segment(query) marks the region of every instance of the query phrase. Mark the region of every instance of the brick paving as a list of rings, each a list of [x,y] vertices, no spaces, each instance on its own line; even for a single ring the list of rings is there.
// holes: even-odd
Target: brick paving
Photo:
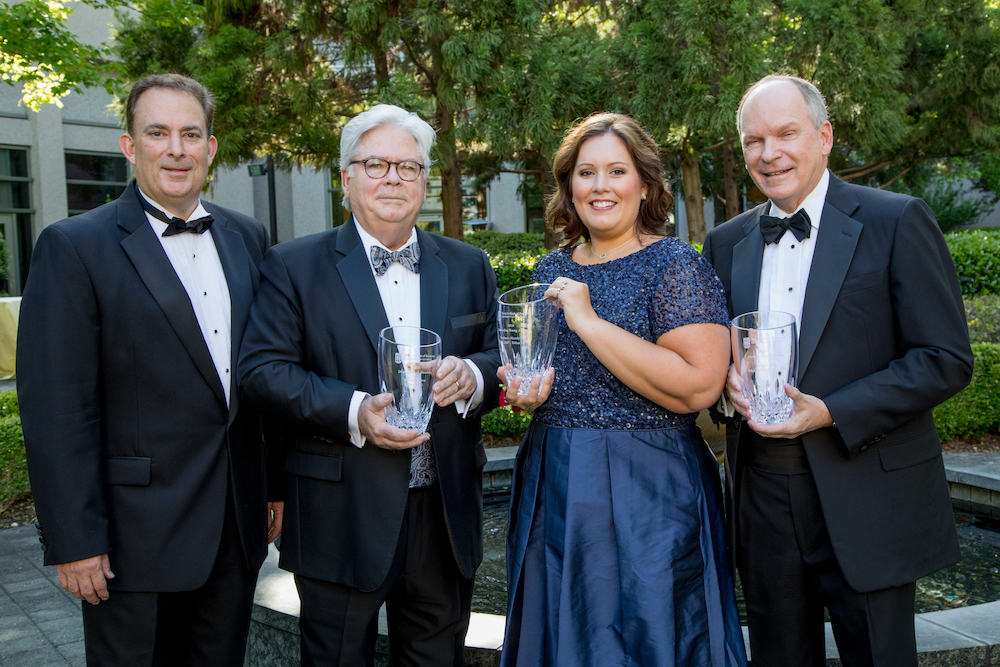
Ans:
[[[79,602],[59,586],[55,568],[42,566],[42,554],[35,528],[28,526],[0,531],[0,667],[37,667],[45,665],[85,667],[85,659],[82,622]]]

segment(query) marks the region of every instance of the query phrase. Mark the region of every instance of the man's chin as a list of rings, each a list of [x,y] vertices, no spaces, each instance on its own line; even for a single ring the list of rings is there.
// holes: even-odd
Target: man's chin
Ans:
[[[381,210],[376,212],[378,219],[382,222],[388,224],[415,224],[417,215],[410,211],[406,211],[395,209]]]
[[[175,199],[182,199],[190,196],[197,190],[192,183],[186,182],[181,183],[175,182],[161,183],[161,191],[168,197]]]

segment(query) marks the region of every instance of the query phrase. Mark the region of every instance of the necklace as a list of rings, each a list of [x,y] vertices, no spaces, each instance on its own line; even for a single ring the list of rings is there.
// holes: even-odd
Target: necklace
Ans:
[[[622,244],[602,254],[596,253],[593,248],[593,244],[592,240],[589,244],[591,253],[599,259],[604,259],[609,254],[614,252],[623,247],[629,243],[637,237],[637,233],[636,233]]]

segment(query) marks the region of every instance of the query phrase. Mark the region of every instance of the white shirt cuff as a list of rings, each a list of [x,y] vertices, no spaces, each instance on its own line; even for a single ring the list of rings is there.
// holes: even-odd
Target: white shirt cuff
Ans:
[[[362,401],[370,395],[366,392],[354,391],[349,409],[348,421],[350,438],[351,443],[357,447],[362,449],[367,439],[360,433],[359,422],[359,412]]]
[[[458,413],[465,419],[469,412],[477,408],[482,403],[484,395],[484,380],[480,370],[474,363],[467,359],[462,360],[469,366],[476,378],[476,389],[473,395],[468,399],[462,399],[456,400],[454,404]]]
[[[716,410],[728,418],[732,418],[737,413],[735,408],[731,402],[728,399],[724,390],[716,405]]]

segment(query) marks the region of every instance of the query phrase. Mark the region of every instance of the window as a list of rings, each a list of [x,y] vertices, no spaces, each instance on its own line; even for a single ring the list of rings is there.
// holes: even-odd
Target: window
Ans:
[[[32,209],[30,201],[30,179],[28,169],[28,153],[26,149],[0,147],[0,229],[6,249],[6,256],[0,263],[6,265],[7,275],[0,278],[0,289],[11,295],[19,295],[27,275],[33,239],[32,230]]]
[[[545,205],[542,187],[538,176],[533,174],[526,176],[521,187],[523,197],[525,204],[525,216],[526,232],[544,234],[545,230],[545,220],[544,215]]]
[[[436,170],[432,170],[427,181],[427,188],[425,200],[420,210],[416,224],[423,229],[443,234],[443,218],[442,183],[440,175]],[[477,217],[479,210],[477,206],[477,193],[471,178],[464,178],[461,185],[462,193],[463,220],[467,221]]]
[[[128,185],[128,162],[123,156],[77,153],[67,152],[65,156],[68,203],[68,212],[70,216],[82,213],[118,198]]]

